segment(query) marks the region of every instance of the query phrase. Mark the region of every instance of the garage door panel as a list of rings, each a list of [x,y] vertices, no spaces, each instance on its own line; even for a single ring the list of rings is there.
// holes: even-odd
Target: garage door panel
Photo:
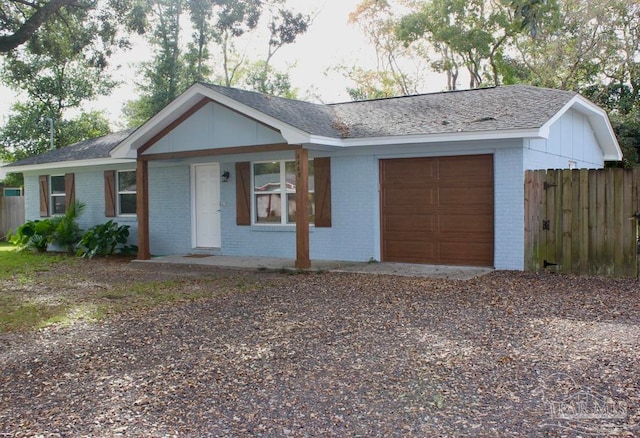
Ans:
[[[385,218],[384,225],[384,232],[406,232],[410,229],[412,233],[434,232],[437,228],[437,217],[433,215],[424,215],[415,214],[411,215],[390,215]]]
[[[385,243],[385,250],[395,261],[406,262],[417,262],[420,260],[432,260],[436,259],[435,254],[435,247],[434,243],[395,241],[392,240]]]
[[[433,162],[427,163],[416,161],[401,162],[398,160],[392,160],[395,162],[389,162],[384,171],[384,182],[389,183],[399,182],[404,185],[407,181],[414,182],[426,182],[437,178],[438,170],[437,163]]]
[[[447,206],[454,206],[487,205],[487,199],[491,199],[492,187],[467,187],[440,187],[438,193],[438,205],[442,207]]]
[[[446,157],[438,158],[439,164],[439,181],[446,183],[460,181],[461,173],[464,173],[463,177],[470,182],[477,181],[483,181],[493,178],[493,157],[490,155],[483,155],[481,156],[468,156]]]
[[[483,265],[487,266],[493,263],[493,259],[492,255],[493,251],[493,246],[491,242],[483,243],[455,242],[442,242],[440,245],[440,258],[443,263],[460,264],[462,260],[470,265]]]
[[[438,232],[451,235],[462,234],[466,235],[473,234],[481,236],[486,235],[488,239],[492,239],[493,233],[493,216],[471,215],[468,214],[464,215],[446,214],[448,215],[440,215],[438,221]]]
[[[413,207],[417,204],[424,206],[431,206],[435,205],[437,196],[436,188],[425,187],[421,188],[401,189],[391,188],[386,188],[384,192],[384,206],[391,208]]]
[[[493,157],[489,155],[476,156],[466,156],[380,160],[382,256],[383,260],[400,262],[492,266],[494,247]]]

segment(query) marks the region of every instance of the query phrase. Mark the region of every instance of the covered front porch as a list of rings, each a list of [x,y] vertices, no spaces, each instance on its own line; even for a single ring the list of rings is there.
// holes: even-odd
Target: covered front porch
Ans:
[[[138,238],[138,260],[151,260],[152,233],[150,226],[150,218],[154,213],[150,207],[149,163],[156,161],[182,159],[200,159],[215,160],[230,154],[235,155],[290,151],[295,163],[295,200],[294,223],[288,225],[295,234],[295,269],[311,269],[310,248],[310,220],[309,216],[310,206],[309,189],[309,151],[300,146],[280,145],[262,145],[172,153],[167,153],[146,155],[139,152],[137,160],[137,190]],[[253,184],[250,162],[235,162],[235,222],[234,227],[252,227],[256,226],[254,198],[252,191]],[[315,227],[330,226],[330,211],[326,212],[329,204],[325,202],[326,208],[317,208],[318,202],[330,198],[330,187],[328,182],[322,184],[323,188],[316,193],[316,203],[311,210],[317,213]],[[329,165],[328,160],[317,160],[320,168],[319,176],[329,178]],[[219,206],[211,205],[209,210],[221,210],[219,187],[210,202]],[[197,212],[192,210],[194,234],[197,227]],[[218,217],[217,222],[218,232],[226,232]],[[202,252],[194,236],[193,247],[196,252]],[[192,188],[191,198],[197,198],[194,187]],[[220,250],[221,239],[213,246]],[[285,205],[289,202],[285,198]],[[227,223],[227,229],[231,226]]]

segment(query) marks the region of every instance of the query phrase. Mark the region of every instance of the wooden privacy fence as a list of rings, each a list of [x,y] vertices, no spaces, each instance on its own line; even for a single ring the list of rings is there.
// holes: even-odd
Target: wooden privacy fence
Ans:
[[[24,196],[18,196],[4,197],[0,196],[0,240],[4,240],[10,230],[14,231],[25,222],[25,215]]]
[[[525,175],[525,269],[530,271],[551,270],[564,273],[613,276],[618,277],[637,277],[639,272],[638,259],[638,225],[640,205],[640,168],[633,169],[558,170],[527,171]]]

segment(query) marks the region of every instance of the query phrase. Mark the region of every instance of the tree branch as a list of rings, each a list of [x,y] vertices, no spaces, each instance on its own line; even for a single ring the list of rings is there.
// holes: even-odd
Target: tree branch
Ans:
[[[0,36],[0,53],[5,53],[10,52],[27,41],[40,27],[43,24],[64,7],[85,7],[76,0],[52,0],[35,10],[35,11],[22,25],[19,29],[12,34]]]

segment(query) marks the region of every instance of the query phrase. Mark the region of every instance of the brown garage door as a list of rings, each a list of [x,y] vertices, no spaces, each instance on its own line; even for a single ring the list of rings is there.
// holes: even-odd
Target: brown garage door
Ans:
[[[381,195],[382,260],[413,263],[493,266],[494,239],[493,200],[493,155],[488,155],[380,160]]]

